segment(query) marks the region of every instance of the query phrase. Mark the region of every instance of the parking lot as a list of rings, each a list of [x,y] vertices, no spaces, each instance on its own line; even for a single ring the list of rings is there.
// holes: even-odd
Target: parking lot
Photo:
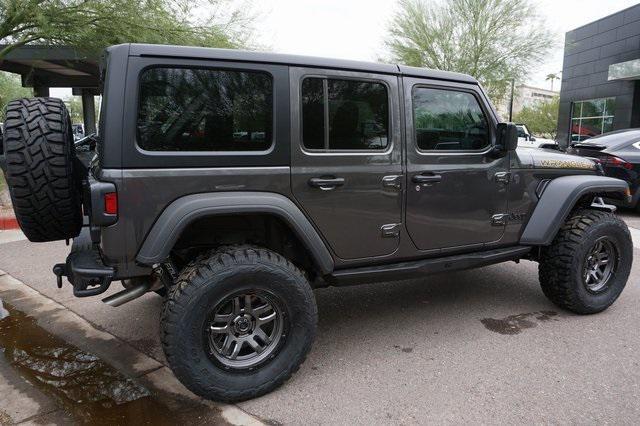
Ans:
[[[637,331],[640,326],[640,257],[640,231],[634,231],[636,260],[627,287],[617,302],[606,312],[592,316],[579,316],[557,309],[542,295],[537,280],[537,265],[531,262],[511,263],[410,281],[341,288],[320,289],[316,293],[320,319],[317,340],[301,370],[285,385],[269,395],[230,407],[214,404],[193,406],[190,422],[247,424],[260,421],[271,424],[472,423],[602,423],[635,424],[640,414],[640,336]],[[15,233],[0,234],[0,269],[38,292],[25,294],[0,283],[0,299],[36,318],[39,325],[81,349],[94,354],[151,393],[164,393],[158,398],[170,411],[181,411],[182,398],[167,404],[175,394],[188,395],[167,372],[158,336],[158,323],[162,300],[152,293],[119,308],[108,307],[97,298],[75,299],[69,287],[57,290],[50,266],[64,259],[68,248],[62,243],[30,244]],[[54,400],[50,407],[29,420],[54,423],[78,417]],[[45,313],[47,304],[28,304],[29,298],[51,299],[56,305],[55,315]],[[640,216],[625,212],[626,223],[640,230]],[[79,334],[73,331],[77,325],[65,313],[84,321],[85,329]],[[16,421],[15,414],[6,411],[4,422]],[[27,391],[12,394],[12,398],[28,397]],[[130,358],[137,353],[145,354],[141,359]],[[114,284],[108,294],[119,290]],[[18,385],[8,382],[8,390]]]

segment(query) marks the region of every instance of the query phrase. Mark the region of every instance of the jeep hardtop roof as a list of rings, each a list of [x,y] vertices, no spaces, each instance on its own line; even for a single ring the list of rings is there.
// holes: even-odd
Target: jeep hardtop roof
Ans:
[[[328,68],[357,71],[366,71],[376,73],[399,75],[467,83],[478,84],[477,79],[465,74],[401,65],[323,58],[307,56],[226,49],[165,45],[143,44],[113,45],[108,51],[127,47],[131,56],[145,56],[196,59],[210,59],[224,61],[233,61],[278,64],[322,68]]]

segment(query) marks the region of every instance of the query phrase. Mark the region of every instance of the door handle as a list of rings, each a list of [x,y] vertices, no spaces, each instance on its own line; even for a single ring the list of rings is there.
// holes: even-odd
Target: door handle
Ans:
[[[442,176],[438,174],[423,174],[419,175],[415,175],[411,178],[413,183],[424,184],[438,183],[442,181]]]
[[[319,188],[323,190],[331,190],[344,185],[346,179],[338,177],[317,177],[315,178],[311,178],[308,182],[309,186],[316,188]]]

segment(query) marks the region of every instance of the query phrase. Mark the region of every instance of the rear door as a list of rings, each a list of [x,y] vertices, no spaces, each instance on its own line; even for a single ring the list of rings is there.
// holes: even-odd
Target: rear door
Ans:
[[[398,81],[397,76],[306,68],[291,68],[292,130],[292,190],[296,199],[321,233],[337,257],[343,259],[354,259],[392,254],[398,247],[402,213],[402,152],[399,110]]]

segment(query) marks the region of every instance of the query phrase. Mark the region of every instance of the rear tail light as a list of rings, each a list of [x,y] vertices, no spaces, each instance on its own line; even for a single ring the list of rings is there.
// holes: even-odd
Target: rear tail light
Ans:
[[[118,211],[118,202],[117,193],[112,192],[104,194],[104,213],[111,215],[117,215]]]
[[[598,158],[601,164],[606,167],[620,167],[629,170],[633,169],[634,165],[618,157],[612,156],[605,156]]]

